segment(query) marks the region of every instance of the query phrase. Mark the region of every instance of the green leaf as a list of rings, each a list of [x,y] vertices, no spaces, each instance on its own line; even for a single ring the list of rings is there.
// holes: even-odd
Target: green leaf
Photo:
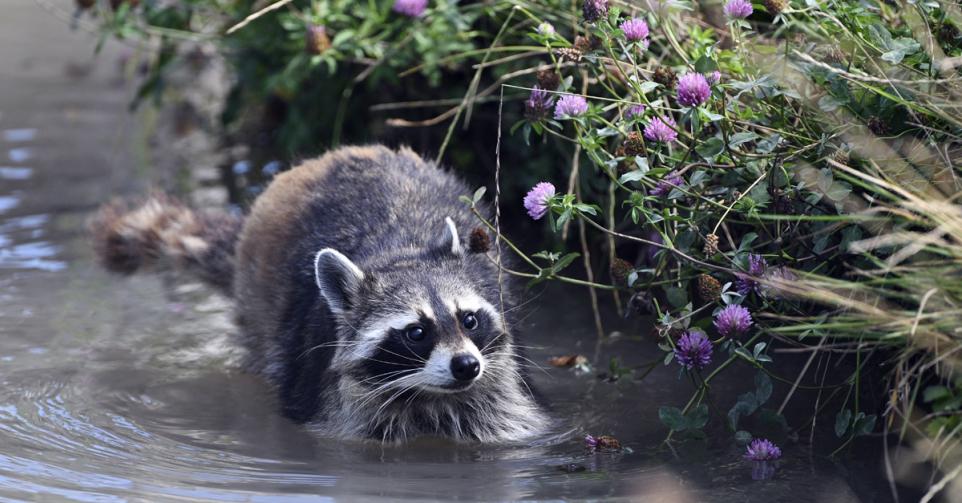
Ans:
[[[481,200],[486,192],[486,187],[482,186],[477,189],[474,193],[472,198],[472,202],[476,204],[477,203]]]
[[[675,407],[663,406],[658,409],[659,420],[673,431],[682,431],[688,428],[688,421],[683,414],[681,410]]]
[[[639,156],[635,156],[635,163],[639,170],[643,173],[647,173],[650,169],[647,157]]]
[[[951,392],[947,387],[943,386],[928,386],[923,392],[923,402],[928,403],[951,396]]]
[[[756,148],[756,152],[764,154],[771,153],[778,145],[782,139],[780,135],[776,133],[758,142]]]
[[[669,304],[676,308],[680,308],[688,303],[688,296],[685,289],[677,287],[669,287],[665,289],[666,296]]]
[[[737,444],[742,445],[746,445],[750,443],[753,439],[752,435],[748,432],[744,430],[740,430],[735,432],[735,440]]]
[[[861,436],[870,434],[874,429],[876,423],[877,417],[875,414],[866,416],[862,413],[858,414],[863,417],[857,418],[853,427],[853,432],[855,436]]]
[[[757,405],[755,402],[755,395],[752,391],[739,396],[738,400],[728,413],[729,424],[732,430],[737,430],[737,427],[740,417],[750,415],[757,409]]]
[[[755,383],[756,387],[755,394],[756,407],[759,407],[767,402],[772,393],[772,382],[769,376],[765,373],[760,371],[755,375]]]
[[[558,261],[551,266],[551,272],[554,273],[560,272],[562,270],[572,263],[581,254],[577,253],[569,253],[558,259]]]
[[[641,93],[646,94],[651,91],[657,88],[660,84],[653,81],[643,81],[639,86]]]
[[[628,182],[637,181],[643,179],[646,174],[639,170],[632,170],[622,175],[619,179],[619,183],[624,184]]]
[[[834,428],[835,433],[838,438],[842,438],[848,430],[848,428],[851,422],[852,414],[851,410],[847,409],[843,409],[838,412],[836,416]]]
[[[890,42],[889,45],[890,50],[881,55],[881,59],[889,62],[893,64],[897,64],[901,62],[905,56],[918,52],[921,46],[918,42],[913,39],[905,37],[901,37]]]
[[[711,72],[717,69],[717,65],[714,60],[706,56],[701,56],[694,64],[695,71],[699,73],[706,74]]]
[[[729,146],[733,148],[744,143],[758,139],[759,135],[753,132],[740,132],[731,136],[729,140]]]
[[[831,112],[835,110],[844,105],[845,105],[846,101],[835,97],[831,95],[826,95],[819,99],[818,104],[819,109],[825,112]]]
[[[720,138],[714,137],[700,143],[695,149],[697,153],[707,160],[711,161],[724,151],[725,144]]]
[[[688,429],[701,429],[706,425],[709,419],[709,412],[707,404],[704,403],[697,406],[689,412],[688,418]]]

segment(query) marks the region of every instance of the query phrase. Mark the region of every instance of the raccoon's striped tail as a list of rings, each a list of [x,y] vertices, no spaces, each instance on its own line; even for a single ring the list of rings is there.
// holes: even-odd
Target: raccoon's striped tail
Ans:
[[[109,271],[125,274],[132,274],[140,270],[160,270],[170,267],[185,270],[227,295],[231,295],[234,271],[234,252],[244,219],[224,212],[196,212],[169,196],[154,194],[136,206],[121,202],[105,204],[91,222],[94,246],[100,261]]]

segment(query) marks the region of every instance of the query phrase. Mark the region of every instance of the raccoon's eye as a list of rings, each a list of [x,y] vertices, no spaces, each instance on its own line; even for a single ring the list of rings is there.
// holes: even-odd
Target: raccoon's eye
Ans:
[[[478,327],[479,322],[477,318],[474,313],[468,313],[463,316],[462,323],[465,328],[469,330],[473,330]]]
[[[405,332],[405,336],[410,340],[416,342],[423,340],[425,336],[425,332],[422,326],[417,325],[413,325],[406,328]]]

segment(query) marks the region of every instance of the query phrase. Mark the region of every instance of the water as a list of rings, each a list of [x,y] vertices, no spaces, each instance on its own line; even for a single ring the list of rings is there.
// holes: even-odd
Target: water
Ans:
[[[532,296],[524,326],[533,360],[547,367],[531,376],[561,424],[556,435],[522,447],[459,446],[433,439],[398,447],[318,439],[278,415],[272,395],[260,380],[236,370],[237,350],[231,345],[229,303],[197,285],[156,277],[119,278],[105,274],[93,262],[83,225],[97,205],[115,195],[141,192],[152,177],[135,118],[127,113],[128,90],[118,88],[112,60],[119,48],[108,44],[97,65],[89,66],[91,37],[67,31],[67,26],[27,0],[7,0],[0,25],[0,150],[0,357],[0,494],[3,498],[92,501],[295,501],[429,499],[502,500],[527,499],[612,499],[666,501],[830,501],[887,500],[889,496],[877,458],[869,458],[861,472],[840,469],[795,443],[784,444],[785,458],[774,481],[754,482],[729,434],[715,427],[707,441],[677,445],[679,458],[658,447],[666,432],[657,417],[656,404],[683,405],[692,389],[670,369],[655,370],[644,382],[626,378],[613,382],[596,377],[616,355],[624,367],[638,366],[660,355],[643,322],[616,327],[624,335],[597,345],[583,290],[554,289]],[[544,365],[548,357],[568,353],[586,354],[597,370],[587,374]],[[580,440],[586,433],[615,435],[631,452],[588,452]],[[717,399],[731,401],[752,377],[743,371],[717,383]],[[27,38],[33,41],[25,54],[19,49]]]

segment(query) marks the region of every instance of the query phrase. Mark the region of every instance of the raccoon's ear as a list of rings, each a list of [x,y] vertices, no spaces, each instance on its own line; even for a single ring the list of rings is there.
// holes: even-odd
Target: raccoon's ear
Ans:
[[[463,249],[455,222],[449,217],[445,217],[445,231],[439,242],[439,244],[435,246],[440,249],[445,253],[449,253],[456,256],[460,256],[463,255]]]
[[[314,263],[314,272],[316,284],[332,312],[340,313],[349,308],[354,296],[356,295],[365,276],[362,270],[343,254],[333,248],[324,248],[317,252]]]

